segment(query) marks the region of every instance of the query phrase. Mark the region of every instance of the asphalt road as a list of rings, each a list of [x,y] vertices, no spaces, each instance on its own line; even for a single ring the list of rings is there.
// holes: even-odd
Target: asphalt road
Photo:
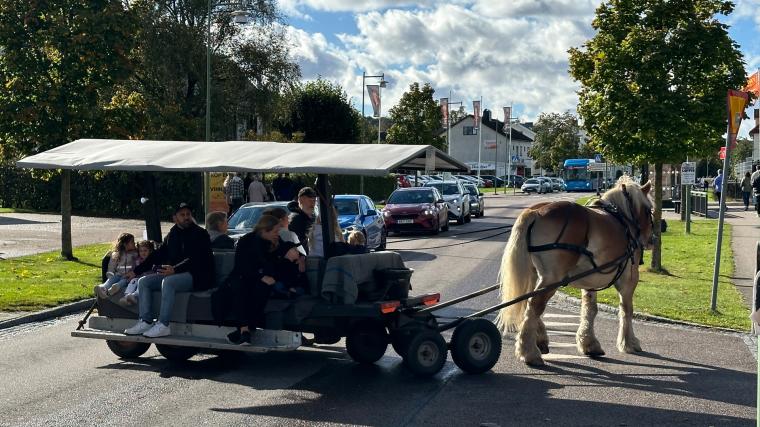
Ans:
[[[753,425],[755,412],[755,360],[743,336],[639,321],[633,323],[645,352],[637,355],[619,354],[614,345],[617,323],[612,315],[599,314],[596,330],[608,356],[594,360],[576,355],[573,336],[578,323],[576,307],[563,303],[553,305],[544,317],[552,340],[545,369],[528,368],[514,359],[512,339],[505,339],[502,356],[492,372],[479,375],[464,375],[450,360],[437,376],[423,380],[409,374],[391,348],[375,366],[359,366],[350,360],[340,345],[275,354],[246,355],[236,358],[200,355],[179,366],[166,361],[152,348],[140,361],[121,361],[109,351],[103,341],[70,338],[76,317],[0,331],[0,425],[321,425],[465,425],[629,426],[638,425]],[[490,199],[486,217],[434,237],[405,241],[409,236],[393,237],[388,248],[399,251],[414,270],[414,292],[437,291],[447,299],[495,283],[499,262],[507,235],[493,231],[460,236],[459,232],[510,224],[520,207],[539,200],[538,196]],[[447,315],[459,315],[495,303],[496,295],[485,295],[448,311]],[[483,236],[494,236],[474,243],[463,243]]]

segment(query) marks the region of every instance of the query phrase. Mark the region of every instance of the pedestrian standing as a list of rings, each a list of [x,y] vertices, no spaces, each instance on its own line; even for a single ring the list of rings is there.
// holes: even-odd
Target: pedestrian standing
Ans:
[[[754,165],[754,171],[751,176],[750,180],[752,186],[754,190],[754,203],[757,215],[760,216],[760,165]]]
[[[254,175],[253,179],[248,188],[248,202],[263,202],[268,200],[267,189],[261,181],[258,175]]]
[[[713,185],[714,193],[716,198],[720,205],[721,199],[721,195],[723,187],[723,183],[724,177],[721,169],[717,170],[717,175],[713,181]]]
[[[744,177],[741,182],[740,187],[741,185],[742,196],[744,204],[745,210],[746,211],[748,210],[750,195],[752,191],[751,174],[748,172],[746,172]]]
[[[229,182],[227,186],[227,191],[229,200],[230,208],[228,213],[228,217],[232,215],[245,201],[244,196],[244,183],[242,178],[240,178],[239,173],[235,172]]]

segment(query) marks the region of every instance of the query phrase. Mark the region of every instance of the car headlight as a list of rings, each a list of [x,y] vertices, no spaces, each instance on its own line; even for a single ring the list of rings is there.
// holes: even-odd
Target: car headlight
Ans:
[[[590,182],[586,182],[586,187],[590,187],[591,186]]]
[[[427,215],[434,215],[434,211],[429,209],[426,210],[422,212],[424,213],[422,214]]]
[[[391,215],[392,214],[388,211],[384,211],[386,210],[382,211],[383,216],[386,217],[390,217]]]
[[[459,203],[459,199],[458,198],[454,198],[452,201],[452,203],[457,204]]]

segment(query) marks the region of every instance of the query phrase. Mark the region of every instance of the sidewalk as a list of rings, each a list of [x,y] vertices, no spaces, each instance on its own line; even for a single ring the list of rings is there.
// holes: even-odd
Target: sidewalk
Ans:
[[[731,242],[731,246],[734,253],[734,274],[731,280],[742,295],[747,307],[752,311],[753,283],[755,274],[757,250],[757,244],[760,240],[760,220],[751,205],[749,211],[744,211],[743,203],[728,201],[725,216],[725,222],[732,225],[733,229]],[[718,213],[717,203],[711,203],[708,207],[708,219],[717,221]],[[680,219],[680,214],[676,214],[671,210],[663,211],[663,218],[676,221]],[[700,216],[692,215],[692,219],[704,219]]]

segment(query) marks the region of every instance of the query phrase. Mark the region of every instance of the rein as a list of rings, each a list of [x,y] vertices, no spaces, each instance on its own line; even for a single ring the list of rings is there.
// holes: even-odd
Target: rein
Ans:
[[[559,242],[569,222],[566,217],[563,227],[554,243],[536,246],[530,245],[530,239],[533,223],[528,227],[527,233],[528,247],[528,252],[539,252],[559,249],[572,251],[587,256],[593,268],[575,276],[563,280],[559,286],[565,286],[573,281],[595,273],[608,274],[617,269],[616,273],[613,279],[604,287],[593,289],[593,291],[600,291],[608,288],[617,282],[624,272],[629,261],[633,262],[633,257],[637,250],[643,251],[644,246],[640,241],[641,229],[638,223],[632,218],[630,219],[620,211],[616,205],[607,201],[598,201],[593,205],[587,207],[591,209],[600,209],[612,216],[623,226],[627,242],[624,254],[614,260],[599,266],[595,262],[593,253],[584,246],[563,243]],[[623,185],[623,192],[632,216],[633,216],[633,202],[631,196]],[[635,231],[635,235],[630,231],[632,227]]]

